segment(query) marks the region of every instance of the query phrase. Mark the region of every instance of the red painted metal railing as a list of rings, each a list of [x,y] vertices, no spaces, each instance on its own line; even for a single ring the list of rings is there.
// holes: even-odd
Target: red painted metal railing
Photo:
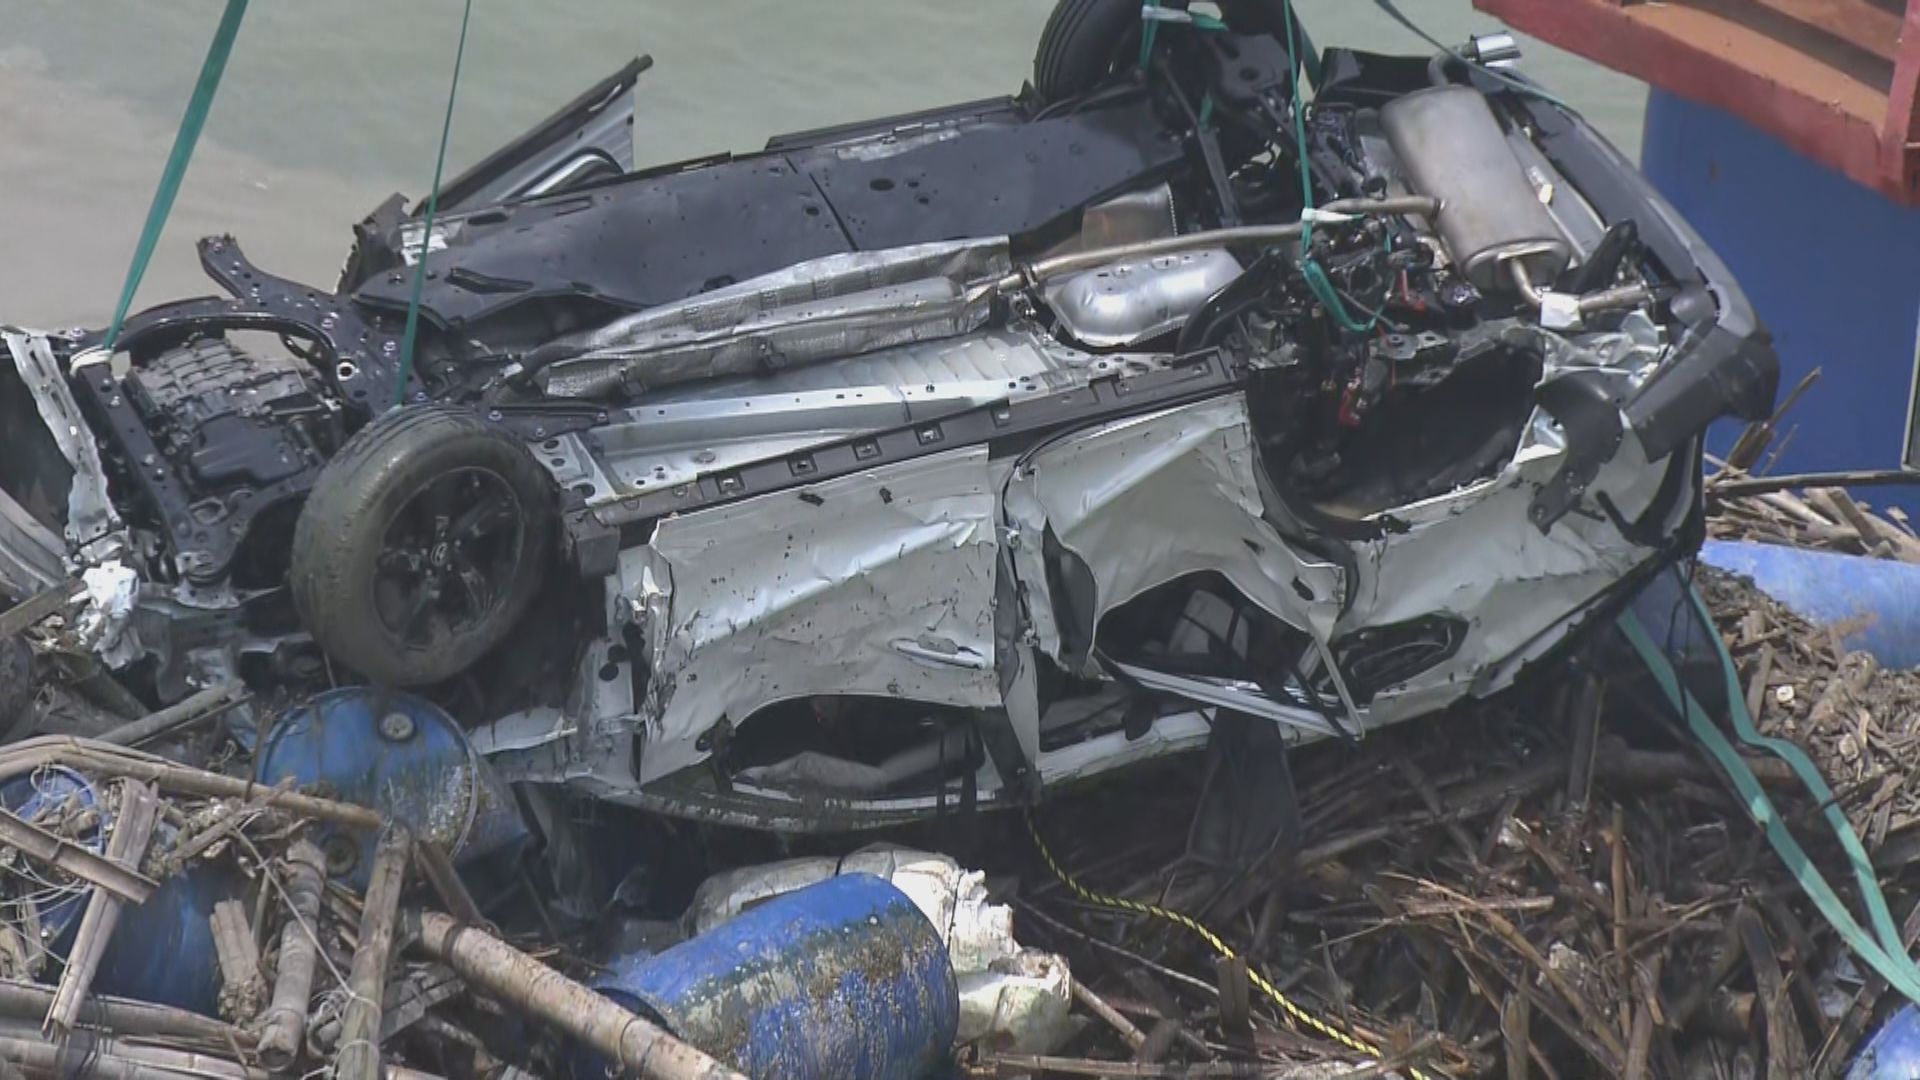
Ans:
[[[1718,107],[1779,138],[1806,157],[1825,163],[1905,206],[1920,206],[1920,0],[1680,0],[1662,3],[1633,0],[1474,0],[1475,6],[1532,35],[1691,100]]]

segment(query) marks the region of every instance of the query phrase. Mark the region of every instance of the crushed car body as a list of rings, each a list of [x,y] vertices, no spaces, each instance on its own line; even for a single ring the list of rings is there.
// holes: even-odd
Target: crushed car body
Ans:
[[[97,649],[159,702],[230,677],[317,689],[340,677],[421,689],[463,718],[500,774],[682,816],[781,830],[863,828],[974,806],[1030,804],[1050,788],[1207,743],[1223,713],[1270,721],[1287,742],[1349,738],[1505,689],[1700,541],[1700,437],[1716,417],[1767,415],[1777,370],[1765,333],[1719,259],[1591,126],[1514,75],[1469,64],[1328,49],[1310,103],[1300,100],[1287,35],[1231,10],[1226,29],[1166,33],[1148,65],[1091,63],[1117,46],[1086,23],[1051,22],[1033,83],[1016,96],[773,139],[765,149],[633,172],[616,114],[642,65],[628,68],[445,189],[432,227],[394,198],[362,223],[337,286],[304,286],[255,266],[230,236],[201,242],[203,266],[227,296],[179,301],[132,316],[119,335],[5,330],[0,399],[10,449],[0,469],[0,589],[24,599],[86,571],[101,593]],[[404,331],[417,283],[420,336],[409,356]]]

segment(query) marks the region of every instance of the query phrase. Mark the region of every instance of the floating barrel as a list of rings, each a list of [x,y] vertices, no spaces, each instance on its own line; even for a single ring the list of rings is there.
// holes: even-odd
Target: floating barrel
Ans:
[[[1911,1003],[1905,1003],[1893,1012],[1854,1057],[1845,1076],[1847,1080],[1907,1080],[1920,1075],[1920,1011]]]
[[[97,991],[215,1015],[220,977],[208,919],[215,901],[241,893],[233,874],[212,866],[197,866],[164,881],[143,905],[124,904],[92,986]],[[49,814],[93,814],[96,819],[74,838],[81,846],[101,854],[112,826],[94,785],[80,774],[60,766],[46,766],[0,782],[0,804],[24,819],[43,822]],[[93,890],[78,880],[59,886],[48,885],[26,900],[32,904],[41,944],[53,958],[39,973],[43,982],[56,983]],[[8,911],[5,918],[22,926],[24,912]]]
[[[869,874],[847,874],[776,897],[703,934],[657,954],[617,958],[594,989],[625,1006],[656,1020],[677,1036],[748,1075],[803,1080],[856,1077],[878,1080],[920,1080],[945,1061],[957,1033],[959,1004],[954,973],[938,932],[911,900],[893,885]],[[574,1065],[575,1080],[599,1080],[610,1075],[607,1062],[584,1054]]]
[[[1850,649],[1869,651],[1882,666],[1896,669],[1920,666],[1920,565],[1895,561],[1750,542],[1714,540],[1704,544],[1701,560],[1720,569],[1751,578],[1759,588],[1811,623],[1840,628],[1842,642]]]
[[[278,719],[267,734],[258,758],[257,779],[268,786],[291,777],[297,785],[316,788],[333,798],[374,808],[387,818],[408,825],[418,838],[435,840],[458,861],[465,862],[518,845],[528,835],[511,794],[475,752],[461,728],[437,706],[415,695],[377,688],[351,687],[324,692]],[[357,889],[366,888],[376,837],[369,831],[317,830],[330,875]]]
[[[151,1002],[216,1017],[221,978],[209,917],[218,901],[247,896],[244,878],[227,866],[200,862],[166,879],[144,904],[123,906],[113,934],[102,957],[93,987],[96,992]]]
[[[0,805],[24,820],[41,824],[48,815],[71,813],[92,815],[95,820],[73,840],[97,854],[103,853],[107,831],[96,789],[84,776],[62,766],[47,766],[11,777],[0,784]],[[77,923],[83,913],[88,890],[85,882],[76,879],[40,886],[26,880],[25,874],[43,874],[43,869],[28,860],[19,864],[20,881],[11,883],[10,893],[31,906],[43,947],[61,949],[59,942]],[[25,910],[7,910],[4,917],[16,926],[25,925]]]

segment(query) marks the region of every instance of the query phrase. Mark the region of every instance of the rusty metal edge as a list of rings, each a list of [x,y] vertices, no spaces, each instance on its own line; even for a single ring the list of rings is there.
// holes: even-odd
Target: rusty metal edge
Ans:
[[[1750,70],[1715,52],[1709,44],[1684,39],[1623,10],[1614,0],[1474,0],[1475,7],[1526,33],[1688,99],[1722,109],[1777,137],[1798,152],[1834,168],[1904,207],[1920,205],[1920,3],[1909,2],[1892,84],[1881,116],[1869,118],[1802,91],[1780,74]]]

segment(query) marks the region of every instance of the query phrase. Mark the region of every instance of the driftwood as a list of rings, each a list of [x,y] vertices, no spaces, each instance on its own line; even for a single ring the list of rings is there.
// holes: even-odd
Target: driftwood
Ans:
[[[0,640],[8,639],[49,617],[64,610],[86,591],[84,583],[76,578],[51,587],[16,604],[0,614]]]
[[[458,874],[445,848],[431,839],[421,838],[416,841],[414,853],[416,865],[450,914],[464,922],[477,925],[483,923],[484,919],[476,903]]]
[[[1373,732],[1357,748],[1322,743],[1292,750],[1304,844],[1292,860],[1253,868],[1198,865],[1184,847],[1200,766],[1168,760],[1123,783],[1054,800],[1039,814],[1037,829],[1084,889],[1197,918],[1304,1009],[1388,1052],[1432,1037],[1424,1075],[1499,1075],[1539,1080],[1606,1075],[1645,1078],[1741,1075],[1839,1077],[1893,993],[1853,957],[1803,894],[1709,758],[1698,752],[1633,665],[1588,656],[1576,667],[1603,682],[1532,686],[1432,719]],[[1344,1052],[1260,993],[1251,996],[1252,1041],[1235,1040],[1209,946],[1186,926],[1132,909],[1112,910],[1061,884],[1036,852],[1018,873],[1021,940],[1065,954],[1075,971],[1077,1011],[1095,1018],[1068,1060],[991,1057],[980,1072],[1035,1068],[1100,1075],[1282,1075],[1287,1068],[1327,1063]],[[1836,789],[1834,801],[1864,841],[1890,903],[1920,926],[1920,673],[1881,670],[1749,586],[1703,566],[1696,576],[1733,658],[1758,727],[1802,746]],[[1778,758],[1748,758],[1782,815],[1852,908],[1861,906],[1818,807]],[[1146,1029],[1135,1009],[1143,980],[1176,997],[1206,1036],[1204,1044],[1172,1043],[1165,1063],[1136,1061],[1135,1039],[1092,1003],[1098,999]]]
[[[1709,534],[1720,539],[1744,539],[1811,549],[1920,563],[1920,539],[1897,510],[1883,518],[1841,487],[1807,487],[1801,497],[1788,490],[1789,485],[1773,486],[1728,470],[1708,480]]]

